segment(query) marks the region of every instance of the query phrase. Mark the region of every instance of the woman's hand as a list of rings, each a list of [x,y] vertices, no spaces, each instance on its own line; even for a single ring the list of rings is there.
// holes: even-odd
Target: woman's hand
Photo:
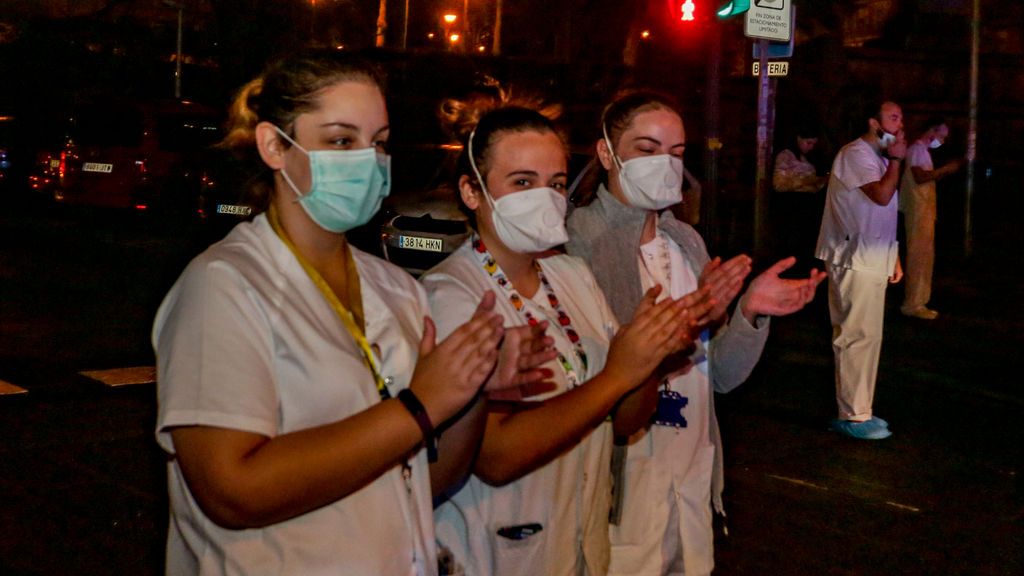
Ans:
[[[755,278],[751,283],[743,302],[741,312],[752,325],[757,315],[778,316],[785,315],[798,311],[813,299],[818,284],[827,277],[827,273],[812,269],[807,279],[789,279],[779,278],[780,274],[794,265],[796,261],[795,256],[781,260]]]
[[[537,384],[553,376],[550,370],[539,367],[557,357],[557,351],[553,348],[554,339],[546,334],[547,320],[532,326],[525,325],[505,329],[503,339],[500,345],[496,368],[484,388],[488,392],[497,391]]]
[[[647,291],[632,320],[620,328],[611,342],[605,371],[615,376],[617,381],[627,385],[625,392],[642,383],[669,354],[689,348],[693,344],[694,332],[700,321],[715,304],[714,299],[709,297],[709,288],[703,288],[686,297],[675,300],[669,298],[657,303],[657,297],[661,290],[661,286],[656,286]]]
[[[700,277],[699,284],[701,288],[708,287],[710,291],[710,296],[715,300],[716,304],[702,321],[705,325],[723,322],[728,307],[739,292],[743,285],[744,280],[751,270],[752,260],[748,256],[741,254],[723,263],[720,257],[716,257],[706,265]]]
[[[504,333],[501,316],[494,312],[495,296],[492,291],[486,291],[472,318],[439,344],[435,344],[436,330],[430,317],[425,318],[424,332],[420,343],[419,358],[411,381],[410,387],[424,405],[432,423],[438,426],[462,409],[479,391],[493,370],[498,358],[498,345]]]

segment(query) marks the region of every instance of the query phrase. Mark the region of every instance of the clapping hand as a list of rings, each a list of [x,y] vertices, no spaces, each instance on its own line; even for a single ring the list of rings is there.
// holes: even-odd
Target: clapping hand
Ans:
[[[802,279],[789,279],[779,278],[780,274],[794,265],[796,261],[795,256],[781,260],[755,278],[751,283],[742,306],[742,312],[751,324],[757,315],[781,316],[793,313],[801,309],[813,299],[817,285],[826,277],[827,273],[812,269],[808,278]]]
[[[727,309],[742,287],[744,280],[751,270],[752,260],[748,256],[740,254],[722,264],[721,257],[716,257],[706,265],[701,275],[699,283],[701,288],[706,287],[710,290],[709,294],[715,303],[702,320],[703,325],[719,323],[724,319]]]
[[[439,344],[435,344],[436,329],[430,317],[425,318],[423,335],[420,344],[418,360],[409,386],[423,403],[432,422],[437,423],[443,422],[461,410],[479,391],[492,372],[498,357],[498,345],[504,334],[502,318],[494,312],[495,296],[492,291],[486,291],[472,318],[456,330]]]
[[[505,328],[503,339],[499,346],[497,365],[491,377],[485,385],[484,390],[492,392],[539,384],[553,376],[552,371],[540,367],[557,357],[557,351],[553,348],[554,339],[545,333],[548,323],[544,321],[531,326],[527,325]]]

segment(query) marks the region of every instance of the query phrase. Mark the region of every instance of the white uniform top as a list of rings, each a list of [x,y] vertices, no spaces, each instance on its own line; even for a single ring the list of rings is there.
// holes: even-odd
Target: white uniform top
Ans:
[[[438,508],[435,516],[438,541],[450,550],[467,575],[480,576],[605,574],[608,563],[608,516],[610,508],[610,464],[612,437],[611,426],[607,420],[566,453],[520,479],[500,487],[490,486],[473,475],[453,498]],[[583,344],[589,362],[585,372],[569,340],[558,326],[557,318],[542,286],[532,298],[523,301],[536,318],[549,320],[547,334],[555,339],[555,347],[574,364],[584,383],[603,369],[611,336],[617,329],[617,323],[588,267],[578,258],[559,255],[539,260],[542,269]],[[503,316],[506,326],[525,325],[526,321],[512,305],[505,291],[497,286],[474,255],[471,241],[467,241],[451,256],[423,276],[440,338],[448,334],[471,316],[485,290],[494,290],[497,296],[496,311]],[[500,528],[535,523],[542,525],[542,531],[518,541],[497,535]],[[565,392],[569,384],[560,365],[554,360],[546,365],[553,373],[556,390],[525,399],[535,401]]]
[[[713,537],[711,515],[711,485],[715,448],[710,437],[711,388],[706,357],[702,355],[688,372],[672,376],[668,381],[670,390],[686,398],[686,406],[681,410],[687,426],[680,428],[653,424],[630,437],[625,475],[625,489],[621,521],[610,529],[612,550],[610,575],[659,576],[666,574],[684,574],[691,576],[710,573],[713,567]],[[639,272],[644,291],[657,284],[663,287],[662,297],[678,298],[699,288],[697,276],[692,264],[686,260],[679,246],[659,230],[655,239],[641,246]]]
[[[859,137],[841,149],[834,161],[828,187],[825,207],[815,255],[829,264],[859,271],[888,276],[892,274],[898,254],[898,245],[896,241],[898,194],[885,206],[876,205],[861,189],[863,185],[881,180],[889,163],[868,143]]]
[[[927,171],[934,170],[933,161],[926,142],[918,139],[907,148],[906,159],[906,168],[901,179],[899,205],[900,210],[905,211],[913,210],[915,202],[925,202],[934,201],[936,185],[934,180],[918,184],[913,175],[912,167],[917,167]]]
[[[380,396],[352,336],[262,214],[252,222],[238,225],[228,236],[191,261],[159,308],[152,336],[158,362],[159,400],[157,441],[173,457],[172,427],[198,425],[235,429],[271,437],[338,421],[380,403]],[[436,573],[436,547],[433,536],[429,476],[423,449],[411,459],[411,492],[398,465],[355,493],[322,508],[261,529],[229,530],[214,524],[196,504],[176,459],[167,465],[171,512],[167,556],[167,574],[198,574],[407,575]],[[427,306],[424,291],[409,275],[388,263],[354,249],[353,254],[358,269],[369,343],[379,346],[379,364],[393,396],[410,383]]]

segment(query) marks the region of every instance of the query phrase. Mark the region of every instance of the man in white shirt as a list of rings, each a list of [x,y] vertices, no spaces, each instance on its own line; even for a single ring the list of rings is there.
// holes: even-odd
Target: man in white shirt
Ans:
[[[836,367],[836,387],[838,417],[832,424],[833,429],[854,438],[875,440],[889,437],[888,423],[872,414],[872,406],[883,331],[885,289],[888,283],[897,283],[902,277],[902,269],[898,258],[897,229],[897,189],[902,161],[906,152],[901,108],[893,102],[885,102],[867,120],[867,132],[841,149],[833,163],[815,256],[824,261],[829,277],[829,303],[833,334],[832,340]]]
[[[938,312],[927,307],[931,294],[932,275],[935,255],[934,238],[936,215],[936,181],[958,170],[962,163],[959,159],[950,161],[938,169],[934,168],[929,150],[942,146],[949,134],[949,129],[943,117],[931,117],[926,124],[924,133],[907,148],[907,168],[904,172],[900,185],[899,208],[904,214],[907,245],[907,260],[905,296],[901,309],[903,315],[929,320],[938,317]]]

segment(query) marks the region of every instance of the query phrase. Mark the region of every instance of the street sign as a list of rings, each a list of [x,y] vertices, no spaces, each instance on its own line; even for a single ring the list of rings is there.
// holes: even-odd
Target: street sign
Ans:
[[[794,44],[792,36],[788,43],[774,42],[769,42],[767,49],[767,59],[773,59],[790,58],[793,54],[793,48]],[[760,60],[760,41],[752,42],[754,60]]]
[[[747,37],[785,42],[789,41],[792,35],[792,23],[791,0],[753,0],[751,7],[745,14],[744,33]]]
[[[767,63],[767,75],[770,77],[783,77],[788,75],[789,67],[789,61],[771,61]],[[754,61],[752,68],[752,75],[756,77],[759,75],[759,69],[760,61]]]

